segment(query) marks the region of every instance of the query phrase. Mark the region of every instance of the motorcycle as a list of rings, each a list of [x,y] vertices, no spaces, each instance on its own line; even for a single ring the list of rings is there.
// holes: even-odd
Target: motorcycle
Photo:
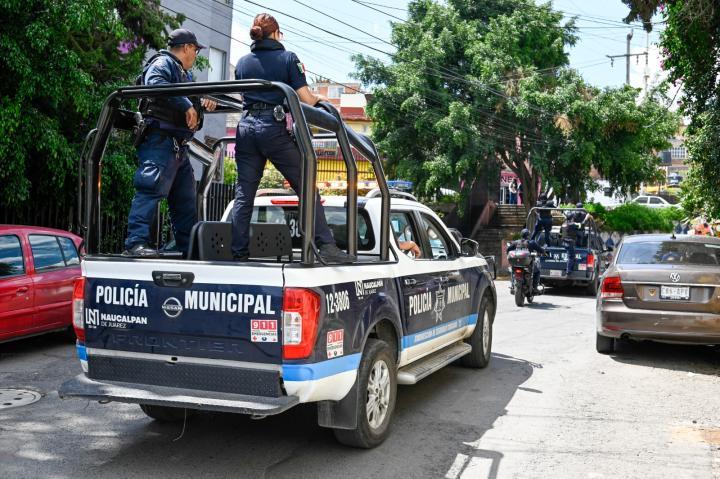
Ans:
[[[533,302],[535,294],[533,290],[533,277],[534,263],[537,256],[526,249],[516,249],[508,253],[508,261],[510,265],[511,280],[510,283],[510,292],[515,296],[515,302],[518,307],[522,307],[526,299],[529,304]]]

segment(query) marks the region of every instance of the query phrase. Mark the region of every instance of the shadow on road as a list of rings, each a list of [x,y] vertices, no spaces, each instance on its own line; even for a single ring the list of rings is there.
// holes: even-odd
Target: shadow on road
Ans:
[[[15,340],[3,343],[0,343],[0,361],[7,359],[21,357],[25,355],[42,354],[48,353],[59,348],[68,348],[68,350],[74,350],[75,339],[70,339],[70,334],[63,332],[49,333],[22,339]]]
[[[201,413],[189,419],[184,431],[182,424],[162,424],[145,417],[136,405],[81,403],[52,405],[41,415],[9,415],[3,419],[14,435],[1,443],[10,446],[1,454],[11,476],[28,471],[52,470],[58,477],[68,477],[81,473],[95,477],[228,477],[317,478],[332,477],[380,478],[391,477],[419,478],[444,477],[457,457],[467,458],[459,463],[459,471],[488,463],[491,478],[496,476],[502,454],[473,446],[506,410],[506,406],[518,389],[540,365],[495,353],[488,368],[480,370],[451,366],[437,372],[416,385],[399,387],[393,430],[388,440],[373,450],[352,449],[336,443],[332,431],[317,426],[315,405],[302,405],[280,415],[260,420],[233,414]],[[52,414],[61,415],[62,419],[44,417]],[[82,454],[74,453],[84,443]]]
[[[573,287],[565,286],[567,287],[546,287],[544,295],[549,296],[571,297],[588,298],[592,297],[587,293],[586,288],[581,286]]]
[[[621,340],[616,343],[616,352],[611,356],[615,361],[628,364],[634,364],[656,368],[662,368],[677,371],[685,371],[689,373],[717,376],[720,369],[720,352],[716,347],[667,344],[648,341],[639,342],[628,340]]]

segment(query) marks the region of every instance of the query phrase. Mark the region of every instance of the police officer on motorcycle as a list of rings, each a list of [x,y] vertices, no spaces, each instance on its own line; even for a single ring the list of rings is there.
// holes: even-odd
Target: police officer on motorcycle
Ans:
[[[536,252],[542,255],[547,254],[546,250],[542,247],[534,240],[530,238],[530,234],[528,229],[525,228],[521,230],[521,238],[512,242],[507,246],[506,253],[514,250],[525,249],[531,252]],[[540,274],[540,269],[537,261],[533,261],[533,294],[537,296],[540,292],[539,290]]]
[[[135,140],[139,162],[133,181],[136,192],[132,202],[128,220],[128,235],[126,239],[124,255],[142,257],[155,256],[158,252],[150,246],[150,226],[160,201],[167,197],[172,226],[178,250],[187,255],[190,232],[197,219],[195,184],[194,174],[188,156],[188,142],[201,125],[201,108],[213,111],[217,104],[213,99],[178,97],[159,97],[143,100],[139,108],[143,119],[138,128]],[[189,71],[194,64],[200,50],[205,47],[199,43],[194,33],[184,29],[176,29],[169,34],[168,50],[161,50],[146,63],[138,83],[145,85],[159,85],[192,82],[192,77]]]

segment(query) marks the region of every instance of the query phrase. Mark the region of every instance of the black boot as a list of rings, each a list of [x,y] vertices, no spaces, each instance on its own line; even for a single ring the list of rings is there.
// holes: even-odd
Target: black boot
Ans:
[[[354,255],[350,255],[345,252],[341,250],[333,243],[324,244],[319,247],[320,256],[325,262],[330,263],[351,263],[355,262],[356,258]]]
[[[147,244],[139,243],[126,250],[122,253],[123,256],[134,257],[148,258],[149,257],[157,257],[158,253],[156,249],[150,248]]]

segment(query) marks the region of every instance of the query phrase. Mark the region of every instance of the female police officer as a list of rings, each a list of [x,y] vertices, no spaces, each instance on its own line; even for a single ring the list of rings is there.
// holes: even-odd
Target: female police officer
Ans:
[[[285,119],[277,120],[273,113],[276,107],[283,104],[284,96],[280,91],[259,91],[244,93],[245,111],[237,129],[236,148],[237,181],[235,201],[233,208],[233,255],[236,260],[243,261],[249,258],[249,229],[254,199],[267,159],[283,174],[297,194],[301,195],[301,154],[286,129]],[[235,79],[260,79],[285,83],[294,89],[302,102],[313,105],[326,98],[315,95],[308,88],[303,65],[294,53],[286,51],[279,40],[283,37],[278,24],[273,16],[263,12],[255,17],[250,33],[252,41],[251,53],[239,59],[235,72]],[[315,241],[323,260],[327,262],[343,263],[355,261],[353,257],[340,250],[336,245],[325,218],[324,211],[318,195],[316,202],[315,223]]]

